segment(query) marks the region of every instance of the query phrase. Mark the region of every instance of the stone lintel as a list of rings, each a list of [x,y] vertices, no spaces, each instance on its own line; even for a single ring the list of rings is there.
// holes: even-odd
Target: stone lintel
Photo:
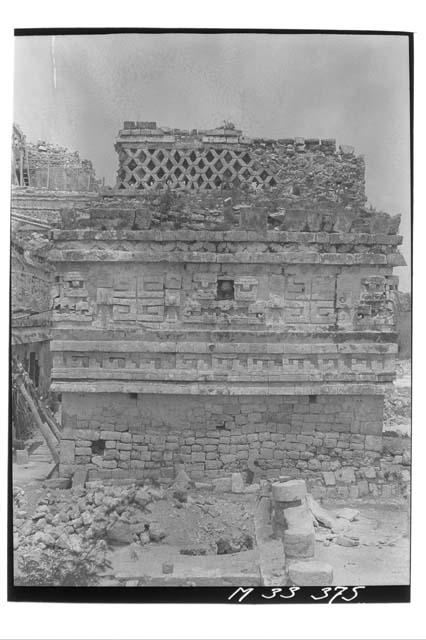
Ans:
[[[324,373],[320,371],[308,373],[274,373],[267,370],[261,371],[250,370],[231,372],[209,368],[205,370],[200,370],[196,368],[177,368],[169,370],[134,370],[127,368],[115,368],[111,369],[78,367],[58,367],[52,369],[51,375],[53,380],[93,380],[97,381],[108,380],[168,382],[168,381],[197,382],[218,382],[241,383],[245,382],[286,383],[296,382],[300,383],[323,382],[352,383],[360,382],[365,383],[379,383],[383,381],[392,382],[395,376],[392,371],[386,371],[379,373],[338,372],[334,373]]]
[[[299,384],[272,384],[268,383],[260,384],[205,383],[201,384],[193,383],[184,384],[161,382],[163,383],[146,382],[110,381],[94,382],[84,381],[54,381],[51,386],[51,390],[56,392],[81,393],[127,393],[152,394],[230,396],[240,395],[245,396],[257,395],[264,396],[325,395],[377,395],[382,396],[393,387],[392,383],[363,383],[327,384],[323,383]]]
[[[151,353],[222,353],[301,354],[363,354],[392,355],[397,353],[398,345],[393,343],[385,344],[338,344],[328,343],[294,344],[244,343],[212,344],[200,341],[195,342],[179,341],[160,342],[156,341],[124,340],[52,340],[50,348],[52,352],[76,352],[87,353],[94,352]]]
[[[238,252],[231,254],[219,254],[211,252],[184,251],[180,252],[157,252],[90,249],[86,250],[52,250],[49,255],[49,261],[54,263],[67,262],[98,262],[102,263],[115,262],[160,263],[172,264],[176,263],[235,264],[274,264],[278,265],[289,264],[317,264],[334,266],[339,265],[400,265],[403,259],[400,254],[337,253],[325,253],[305,252],[301,251],[272,253]]]
[[[106,241],[125,240],[137,242],[145,241],[150,242],[168,242],[175,241],[187,243],[192,242],[265,242],[314,244],[381,244],[398,245],[402,243],[402,236],[398,235],[355,233],[298,232],[284,231],[250,232],[242,230],[219,231],[203,230],[176,230],[172,231],[160,230],[118,230],[100,231],[89,229],[77,229],[73,230],[52,230],[53,240],[87,240]]]

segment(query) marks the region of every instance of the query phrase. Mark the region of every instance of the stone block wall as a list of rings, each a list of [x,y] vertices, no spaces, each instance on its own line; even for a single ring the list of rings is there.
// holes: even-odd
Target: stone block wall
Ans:
[[[306,479],[310,489],[316,497],[362,497],[366,495],[390,497],[401,493],[409,482],[410,439],[382,435],[383,396],[239,396],[235,397],[159,396],[155,394],[67,394],[63,396],[63,415],[64,431],[61,446],[61,476],[71,475],[82,465],[89,469],[89,479],[117,480],[155,478],[169,482],[175,475],[175,465],[182,462],[193,479],[204,480],[226,476],[236,471],[247,471],[249,460],[257,462],[260,477],[276,477],[289,474]]]
[[[56,269],[53,298],[53,390],[63,395],[64,428],[60,473],[70,475],[81,465],[87,465],[90,477],[121,480],[148,476],[173,477],[177,463],[182,460],[194,478],[214,477],[245,469],[256,460],[263,473],[275,475],[289,471],[326,483],[324,474],[338,474],[356,484],[368,465],[379,474],[384,395],[394,381],[396,345],[395,294],[398,285],[392,268],[400,264],[398,218],[364,209],[363,162],[349,150],[313,141],[248,142],[235,130],[186,135],[166,131],[171,146],[165,154],[164,132],[150,127],[129,126],[116,148],[126,172],[140,176],[120,192],[101,193],[95,204],[62,219],[63,227],[53,232],[53,246],[49,256]],[[219,174],[248,171],[264,180],[264,184],[207,184],[217,178],[211,164]],[[169,170],[179,183],[178,168],[193,186],[187,190],[161,184]],[[141,189],[147,169],[159,179],[147,189]],[[273,185],[270,179],[273,163],[282,183]],[[294,189],[295,171],[307,189]],[[201,184],[192,170],[204,174]],[[236,167],[241,160],[250,167]]]
[[[152,476],[173,477],[176,463],[182,462],[195,478],[214,477],[239,470],[245,470],[249,459],[257,460],[262,470],[278,474],[290,469],[313,472],[335,471],[344,465],[366,466],[368,457],[375,458],[382,448],[381,439],[383,404],[383,396],[235,396],[225,397],[207,396],[139,394],[75,394],[63,393],[64,450],[62,457],[63,473],[75,470],[75,465],[89,465],[93,477],[147,477]]]

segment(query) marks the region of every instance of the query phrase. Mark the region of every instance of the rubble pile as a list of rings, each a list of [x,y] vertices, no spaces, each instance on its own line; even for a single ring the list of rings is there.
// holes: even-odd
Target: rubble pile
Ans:
[[[131,545],[135,555],[142,545],[164,541],[171,545],[180,546],[182,555],[227,554],[253,548],[253,531],[250,512],[246,505],[233,503],[215,496],[210,497],[178,487],[176,483],[167,489],[152,485],[128,485],[116,486],[98,482],[88,482],[86,488],[75,488],[68,490],[53,490],[43,493],[32,507],[28,504],[24,491],[17,487],[14,491],[14,550],[20,555],[31,552],[36,554],[47,550],[81,552],[89,545],[94,546],[100,558],[106,559],[109,552],[116,546]]]
[[[411,360],[400,360],[397,365],[397,377],[396,384],[386,392],[384,404],[384,424],[387,431],[393,430],[394,431],[409,434],[411,430],[411,368]]]
[[[166,535],[163,529],[155,522],[147,518],[150,504],[165,497],[163,490],[152,487],[138,487],[134,485],[127,487],[117,487],[93,483],[90,489],[79,488],[68,491],[49,491],[39,500],[33,513],[30,516],[24,508],[25,500],[25,493],[17,487],[14,491],[14,550],[19,551],[28,546],[41,550],[48,548],[79,550],[86,542],[103,541],[105,551],[107,545],[155,542],[161,541]]]
[[[117,190],[104,189],[98,198],[91,203],[90,210],[85,208],[64,212],[62,224],[65,228],[94,228],[103,230],[118,229],[154,229],[171,230],[180,229],[227,230],[240,228],[242,223],[246,226],[246,219],[254,214],[261,220],[261,226],[271,231],[294,231],[359,233],[393,235],[397,233],[400,221],[400,215],[392,216],[358,203],[345,204],[330,198],[309,199],[268,188],[254,189],[247,184],[227,189],[222,189],[220,193],[199,191],[189,193],[164,187],[142,193],[133,191],[124,195]]]

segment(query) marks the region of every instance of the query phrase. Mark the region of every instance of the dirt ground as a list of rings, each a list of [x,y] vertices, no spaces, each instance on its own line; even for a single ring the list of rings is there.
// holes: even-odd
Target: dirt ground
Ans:
[[[317,541],[316,548],[316,559],[332,564],[334,576],[334,585],[386,585],[409,584],[410,546],[410,538],[409,527],[410,523],[409,504],[403,499],[383,502],[378,500],[366,502],[361,500],[348,502],[324,501],[322,506],[333,513],[344,507],[349,507],[359,510],[359,515],[356,520],[350,523],[346,533],[359,538],[359,546],[345,547],[332,542],[326,547],[323,542]]]

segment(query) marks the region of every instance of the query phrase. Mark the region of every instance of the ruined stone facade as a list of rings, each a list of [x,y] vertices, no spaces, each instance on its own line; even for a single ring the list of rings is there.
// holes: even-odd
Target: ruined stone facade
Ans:
[[[345,207],[341,180],[330,174],[328,188],[336,197],[327,200],[323,195],[287,193],[287,179],[252,190],[249,184],[225,185],[215,191],[202,186],[173,195],[172,189],[120,189],[98,198],[97,203],[67,217],[62,229],[54,231],[50,259],[56,271],[53,299],[53,389],[62,394],[64,427],[60,474],[71,475],[81,464],[89,468],[89,478],[119,479],[153,477],[172,478],[177,462],[183,462],[194,478],[213,477],[244,469],[254,459],[265,473],[281,473],[289,469],[312,476],[351,465],[352,474],[381,457],[384,394],[393,381],[397,343],[394,312],[397,281],[391,271],[403,262],[399,253],[398,218],[364,209],[363,170],[354,187],[351,205]],[[353,154],[340,160],[342,173],[364,165]],[[121,133],[118,147],[121,171],[124,164]],[[327,151],[316,150],[317,156],[327,162]]]
[[[14,233],[11,243],[11,335],[12,357],[16,358],[24,365],[36,387],[44,394],[48,392],[50,385],[50,373],[51,369],[50,348],[51,306],[51,287],[53,279],[52,266],[46,261],[46,256],[30,249],[27,242],[23,242]]]
[[[201,131],[184,131],[157,127],[156,122],[125,122],[115,145],[120,160],[116,186],[120,189],[151,190],[165,185],[173,189],[216,191],[226,186],[243,186],[253,189],[276,189],[280,195],[292,194],[317,200],[326,199],[361,205],[365,203],[364,177],[365,169],[363,158],[355,156],[353,148],[348,146],[337,147],[334,139],[312,139],[296,138],[275,140],[251,139],[243,136],[242,131],[226,126],[217,129]]]
[[[12,185],[55,191],[94,192],[99,190],[99,183],[96,179],[95,172],[91,161],[80,158],[79,152],[70,152],[67,148],[41,141],[34,143],[28,142],[18,125],[14,123],[12,138]]]
[[[19,126],[14,124],[12,136],[11,208],[11,355],[24,365],[34,383],[44,395],[50,388],[51,357],[50,352],[52,300],[51,285],[54,280],[53,267],[45,258],[51,229],[60,226],[62,220],[77,207],[81,211],[98,196],[98,183],[91,163],[80,159],[77,153],[69,153],[66,149],[43,143],[34,144],[28,143]]]

